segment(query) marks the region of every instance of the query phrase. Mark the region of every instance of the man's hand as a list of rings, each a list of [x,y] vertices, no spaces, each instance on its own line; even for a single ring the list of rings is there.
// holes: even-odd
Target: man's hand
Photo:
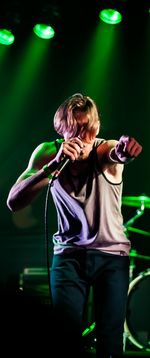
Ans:
[[[117,157],[120,161],[120,162],[124,163],[130,161],[130,159],[134,159],[136,157],[140,154],[142,150],[142,146],[139,144],[135,138],[124,135],[119,139],[119,140],[115,148],[115,153]]]
[[[66,140],[62,143],[60,148],[55,158],[55,159],[58,163],[62,161],[64,158],[64,157],[68,158],[73,162],[78,159],[82,152],[84,145],[81,140],[77,137]]]

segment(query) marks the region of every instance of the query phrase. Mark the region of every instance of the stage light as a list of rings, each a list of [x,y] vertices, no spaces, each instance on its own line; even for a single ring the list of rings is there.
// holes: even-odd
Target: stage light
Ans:
[[[41,23],[37,24],[33,27],[34,34],[35,33],[39,38],[46,39],[50,39],[54,37],[55,33],[54,29],[49,25],[43,23],[39,24]]]
[[[11,8],[7,7],[5,3],[6,8],[3,9],[0,15],[0,43],[7,46],[11,45],[15,42],[16,38],[17,29],[20,27],[21,19],[21,15],[18,9],[10,7]]]
[[[1,28],[0,31],[0,44],[7,45],[7,46],[13,44],[15,40],[15,36],[13,34],[11,30],[9,30]]]
[[[60,10],[58,6],[47,3],[45,3],[42,8],[40,8],[37,12],[34,17],[33,27],[33,31],[39,38],[48,40],[53,38],[55,35],[55,29],[59,28],[57,27],[59,23],[60,17]]]
[[[112,25],[120,23],[122,20],[122,16],[120,12],[114,9],[107,8],[109,9],[104,9],[100,11],[99,16],[100,19],[104,22],[108,24],[112,24]]]

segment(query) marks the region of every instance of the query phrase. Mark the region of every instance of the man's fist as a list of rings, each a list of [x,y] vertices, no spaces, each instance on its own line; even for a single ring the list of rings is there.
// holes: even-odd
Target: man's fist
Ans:
[[[130,160],[135,158],[136,157],[140,154],[142,150],[142,146],[137,142],[135,138],[127,136],[128,135],[122,135],[119,140],[115,148],[115,153],[120,162],[124,163],[130,161]]]

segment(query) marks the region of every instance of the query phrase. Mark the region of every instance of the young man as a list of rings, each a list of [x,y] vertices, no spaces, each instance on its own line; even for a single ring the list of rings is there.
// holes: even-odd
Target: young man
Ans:
[[[53,142],[43,143],[36,148],[31,156],[27,169],[23,172],[11,189],[7,201],[8,208],[13,211],[19,210],[29,204],[46,185],[51,184],[51,193],[57,211],[58,227],[53,236],[54,252],[51,270],[51,290],[53,310],[53,341],[55,353],[62,354],[66,357],[83,357],[84,352],[82,339],[83,321],[87,299],[90,287],[93,286],[93,296],[94,314],[96,325],[96,345],[97,357],[101,358],[120,357],[123,349],[123,336],[129,278],[129,258],[130,242],[125,235],[121,210],[122,186],[122,176],[124,164],[131,161],[140,154],[142,147],[135,139],[124,135],[118,140],[105,140],[97,137],[100,129],[100,120],[96,104],[90,97],[80,94],[74,94],[61,104],[54,115],[54,128],[61,138]]]

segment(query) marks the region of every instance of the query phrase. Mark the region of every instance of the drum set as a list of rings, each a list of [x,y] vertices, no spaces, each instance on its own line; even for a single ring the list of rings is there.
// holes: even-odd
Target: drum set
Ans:
[[[126,352],[128,342],[135,347],[141,351],[150,352],[150,268],[148,268],[134,277],[134,270],[136,267],[136,261],[139,260],[150,261],[150,256],[144,255],[139,254],[134,248],[130,252],[129,283],[129,288],[128,292],[127,305],[126,317],[124,327],[124,352]],[[139,217],[144,214],[145,208],[150,208],[150,197],[143,195],[139,196],[124,196],[122,199],[122,204],[125,205],[135,207],[137,208],[136,213],[133,217],[124,224],[124,226],[127,236],[130,231],[150,237],[150,232],[149,232],[135,228],[132,226]],[[91,345],[91,349],[94,349],[94,342],[95,338],[94,334],[95,322],[93,322],[90,326],[83,331],[83,336],[86,337],[90,334],[92,340]]]
[[[128,294],[127,305],[126,318],[124,326],[124,351],[126,351],[126,347],[127,339],[135,346],[144,351],[150,352],[150,268],[148,268],[144,271],[139,273],[136,278],[134,275],[134,270],[136,267],[136,260],[150,261],[150,256],[138,254],[136,249],[132,249],[130,252],[130,257],[129,278],[130,280]],[[144,208],[150,208],[150,197],[143,195],[139,196],[127,196],[123,197],[122,202],[123,204],[128,206],[137,207],[136,214],[128,221],[124,225],[127,232],[131,231],[140,234],[144,236],[150,236],[150,232],[149,232],[132,227],[134,223],[140,216],[144,214]]]

